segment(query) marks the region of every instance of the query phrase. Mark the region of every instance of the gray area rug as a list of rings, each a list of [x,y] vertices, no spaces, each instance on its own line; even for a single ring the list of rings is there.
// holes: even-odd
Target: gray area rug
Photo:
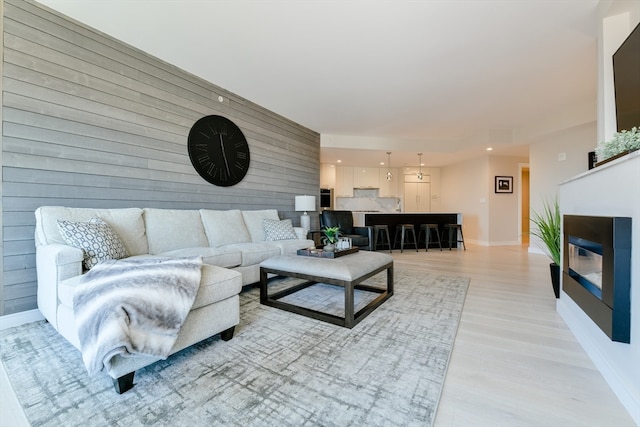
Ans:
[[[114,391],[110,377],[103,375],[92,379],[87,376],[80,353],[45,322],[36,322],[0,332],[0,354],[16,393],[32,425],[99,426],[176,425],[189,426],[431,426],[434,419],[468,286],[469,279],[395,269],[395,294],[354,328],[348,329],[259,304],[259,289],[253,288],[241,293],[241,321],[232,340],[225,342],[216,337],[204,341],[137,372],[133,389],[121,395]],[[334,286],[318,285],[308,289],[308,294],[339,311],[343,292]],[[368,280],[369,284],[383,284],[387,276],[382,273]],[[367,295],[358,295],[357,302],[366,303]]]

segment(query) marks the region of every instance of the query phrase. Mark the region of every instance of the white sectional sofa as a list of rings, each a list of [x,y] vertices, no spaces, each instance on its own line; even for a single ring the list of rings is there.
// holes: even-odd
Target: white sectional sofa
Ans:
[[[123,243],[130,258],[177,257],[201,256],[203,261],[202,276],[196,299],[179,333],[171,354],[218,333],[225,340],[232,339],[234,328],[239,322],[239,296],[242,286],[258,282],[260,277],[259,264],[266,259],[278,255],[296,253],[297,249],[313,246],[313,240],[306,240],[306,230],[292,226],[293,233],[283,233],[277,210],[177,210],[146,208],[98,209],[45,206],[37,209],[35,234],[37,278],[38,282],[37,296],[38,308],[55,329],[73,345],[80,348],[73,312],[73,292],[86,270],[83,266],[83,250],[67,244],[58,227],[58,221],[86,222],[96,217],[107,223]],[[148,356],[125,357],[115,356],[111,361],[110,374],[119,393],[133,386],[134,371],[159,360]],[[264,230],[266,225],[275,226]]]

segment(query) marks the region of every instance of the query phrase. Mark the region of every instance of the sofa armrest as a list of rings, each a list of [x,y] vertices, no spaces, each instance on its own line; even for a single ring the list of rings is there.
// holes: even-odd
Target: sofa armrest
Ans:
[[[44,245],[37,246],[36,251],[37,291],[37,300],[38,308],[46,319],[57,329],[57,307],[59,303],[58,294],[58,284],[62,281],[82,274],[83,250],[70,246],[59,244]]]

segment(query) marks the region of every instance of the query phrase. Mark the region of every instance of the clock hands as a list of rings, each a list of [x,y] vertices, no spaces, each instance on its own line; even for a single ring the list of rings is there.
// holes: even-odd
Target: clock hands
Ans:
[[[228,162],[227,157],[225,151],[225,147],[222,134],[221,132],[219,135],[222,154],[223,160],[224,158],[225,165],[227,172],[228,175],[231,175],[231,173]]]

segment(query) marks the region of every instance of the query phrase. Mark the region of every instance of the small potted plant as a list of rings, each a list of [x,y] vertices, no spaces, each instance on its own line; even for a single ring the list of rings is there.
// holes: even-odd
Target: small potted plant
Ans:
[[[623,130],[614,134],[611,140],[598,143],[598,145],[595,149],[598,163],[597,165],[601,164],[633,151],[640,149],[640,129],[634,127],[629,131]]]
[[[560,228],[561,218],[559,206],[556,198],[553,202],[543,202],[543,208],[541,213],[534,211],[531,220],[535,227],[530,233],[540,239],[545,246],[546,252],[553,262],[550,265],[551,278],[554,291],[556,298],[559,298],[560,264]]]
[[[335,251],[335,243],[337,242],[340,235],[341,234],[338,225],[333,227],[325,227],[322,231],[324,235],[322,239],[324,246],[323,250],[327,252],[331,252]]]

